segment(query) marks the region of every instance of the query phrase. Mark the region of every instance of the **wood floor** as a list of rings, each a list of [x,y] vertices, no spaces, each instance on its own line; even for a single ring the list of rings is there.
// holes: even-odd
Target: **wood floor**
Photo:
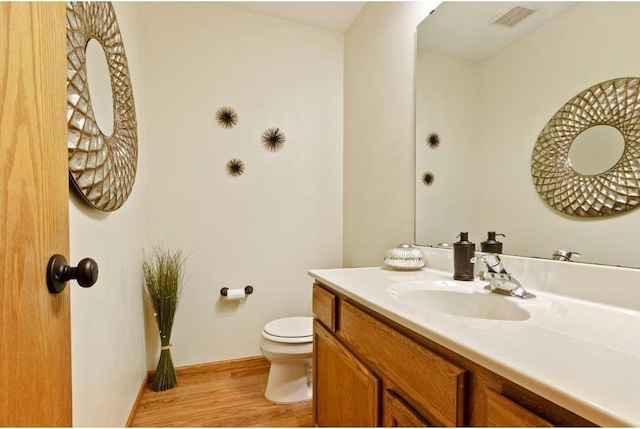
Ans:
[[[311,401],[288,405],[281,405],[268,402],[263,395],[267,380],[270,363],[262,357],[237,360],[189,367],[178,369],[178,387],[162,392],[153,392],[150,382],[146,386],[131,421],[131,426],[153,427],[157,426],[168,427],[184,426],[195,427],[308,427],[312,426]]]

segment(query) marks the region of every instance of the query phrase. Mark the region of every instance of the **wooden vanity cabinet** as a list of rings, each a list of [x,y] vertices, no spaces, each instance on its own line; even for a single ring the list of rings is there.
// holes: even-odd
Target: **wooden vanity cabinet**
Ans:
[[[313,418],[316,426],[383,426],[391,427],[468,426],[512,427],[523,426],[595,426],[591,422],[539,396],[434,342],[417,334],[316,281],[313,294],[314,326],[313,397]]]
[[[464,408],[467,371],[451,362],[348,302],[343,300],[340,303],[340,326],[336,336],[372,370],[386,381],[386,385],[393,388],[398,393],[402,392],[404,399],[425,416],[428,421],[440,426],[464,425]]]

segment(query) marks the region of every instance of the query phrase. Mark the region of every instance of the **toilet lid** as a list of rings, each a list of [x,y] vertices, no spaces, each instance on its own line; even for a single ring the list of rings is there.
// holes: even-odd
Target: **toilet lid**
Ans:
[[[263,333],[266,338],[276,341],[287,342],[311,342],[313,334],[313,317],[288,317],[268,322],[263,329]]]

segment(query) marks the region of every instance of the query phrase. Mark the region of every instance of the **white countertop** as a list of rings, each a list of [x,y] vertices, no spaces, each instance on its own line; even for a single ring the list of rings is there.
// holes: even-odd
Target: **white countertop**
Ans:
[[[482,289],[487,283],[482,281],[464,282],[454,281],[450,273],[431,269],[409,272],[394,271],[382,268],[311,270],[309,275],[377,312],[427,338],[432,340],[547,399],[601,426],[640,426],[640,312],[533,290],[538,298],[526,300],[494,294],[498,298],[512,301],[531,315],[528,319],[516,321],[476,318],[426,310],[418,299],[401,298],[403,294],[430,289],[478,294],[491,293]]]

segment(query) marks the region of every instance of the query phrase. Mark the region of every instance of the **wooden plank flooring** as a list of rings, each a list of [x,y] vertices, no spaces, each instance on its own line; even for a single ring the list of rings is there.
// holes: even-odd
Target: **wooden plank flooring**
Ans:
[[[295,404],[274,404],[266,400],[263,394],[268,379],[269,362],[262,357],[250,358],[181,368],[177,370],[178,376],[178,384],[175,388],[162,392],[154,392],[151,388],[152,375],[144,390],[130,425],[136,427],[175,427],[179,426],[202,427],[312,427],[312,410],[311,401]]]

